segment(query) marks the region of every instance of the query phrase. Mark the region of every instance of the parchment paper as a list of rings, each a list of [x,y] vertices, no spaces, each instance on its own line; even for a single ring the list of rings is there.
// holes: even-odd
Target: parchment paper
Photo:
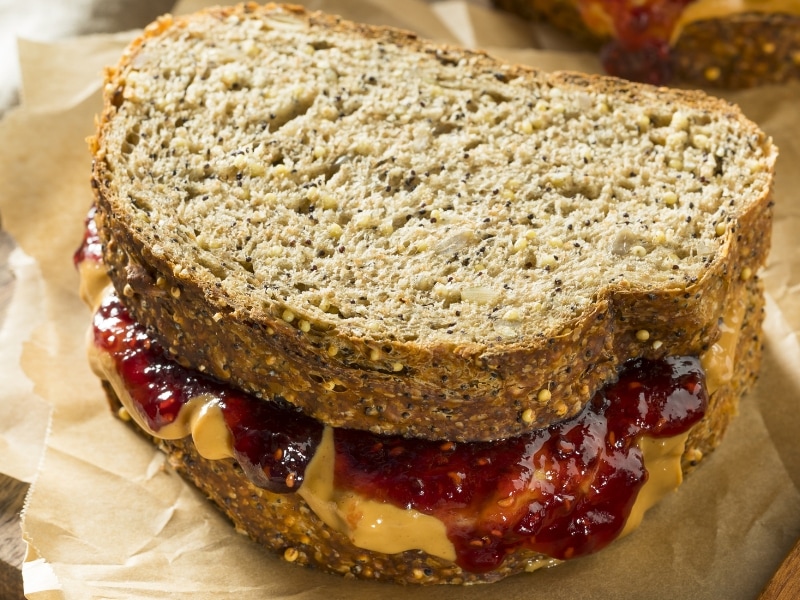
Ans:
[[[763,276],[769,289],[764,368],[756,389],[747,397],[722,446],[673,494],[651,511],[638,531],[601,552],[537,574],[518,576],[491,586],[416,588],[350,581],[289,565],[263,552],[233,530],[203,498],[165,466],[163,457],[108,414],[99,384],[86,365],[84,340],[90,314],[77,297],[77,277],[70,258],[82,235],[82,220],[92,199],[88,184],[89,157],[84,138],[92,133],[102,64],[112,64],[131,34],[83,38],[53,45],[24,43],[20,51],[24,76],[23,105],[0,122],[0,211],[4,227],[16,241],[14,315],[9,311],[0,332],[6,362],[0,363],[0,380],[13,382],[15,393],[2,392],[0,446],[29,449],[16,454],[37,456],[36,435],[19,435],[26,410],[42,397],[52,409],[52,427],[45,446],[45,455],[28,500],[23,529],[31,552],[23,574],[28,598],[267,598],[271,599],[396,598],[549,598],[755,598],[800,533],[800,453],[795,442],[800,426],[800,249],[800,201],[794,191],[800,189],[800,85],[729,94],[781,147],[775,196],[776,212],[773,252]],[[479,46],[496,46],[505,39],[500,28],[510,27],[514,48],[497,48],[497,52],[547,68],[598,70],[595,57],[562,51],[521,50],[520,32],[528,26],[455,1],[432,8],[420,3],[321,1],[309,4],[352,18],[413,28],[439,39],[465,39]],[[0,468],[4,473],[20,462],[3,456]],[[184,2],[175,12],[193,10],[202,2]]]

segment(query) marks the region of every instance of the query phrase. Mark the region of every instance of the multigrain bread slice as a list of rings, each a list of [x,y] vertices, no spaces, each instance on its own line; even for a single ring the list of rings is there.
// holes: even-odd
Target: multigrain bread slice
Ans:
[[[146,434],[128,418],[127,422],[166,453],[173,468],[196,486],[232,521],[237,530],[288,562],[358,579],[368,579],[413,584],[456,584],[493,582],[514,574],[554,564],[553,559],[520,546],[508,554],[498,568],[485,572],[470,572],[449,560],[417,550],[388,554],[356,547],[346,535],[327,526],[314,512],[299,494],[275,494],[254,485],[233,459],[209,460],[200,456],[191,439],[173,440],[158,440]],[[736,339],[732,377],[711,394],[706,415],[689,433],[682,459],[683,473],[689,472],[716,447],[737,409],[739,398],[751,388],[756,379],[762,354],[763,291],[760,280],[752,278],[742,290],[742,297],[735,299],[744,307],[742,320]],[[111,385],[104,384],[108,399],[115,414],[125,415]]]
[[[688,19],[679,18],[677,27],[670,34],[655,64],[643,55],[649,50],[630,48],[627,61],[632,65],[642,61],[652,72],[664,70],[659,76],[664,84],[670,84],[735,89],[800,80],[800,5],[789,3],[738,3],[715,0],[695,0],[673,4],[695,15]],[[642,6],[668,5],[672,2],[649,2],[611,3],[577,0],[492,0],[495,6],[527,19],[546,21],[591,48],[598,49],[615,38],[613,21],[616,17],[621,25],[628,14],[638,10],[643,15]],[[655,9],[639,19],[643,27],[664,27],[654,22],[660,10]]]
[[[772,176],[777,152],[770,140],[733,105],[699,93],[679,92],[570,73],[547,74],[501,62],[482,53],[431,44],[403,31],[359,25],[294,7],[243,5],[180,18],[165,17],[148,28],[107,75],[104,110],[92,145],[99,228],[112,281],[136,319],[145,324],[177,360],[265,398],[279,395],[326,424],[435,439],[482,440],[513,436],[576,414],[630,357],[703,354],[718,337],[722,309],[744,294],[745,283],[764,263],[769,245]]]

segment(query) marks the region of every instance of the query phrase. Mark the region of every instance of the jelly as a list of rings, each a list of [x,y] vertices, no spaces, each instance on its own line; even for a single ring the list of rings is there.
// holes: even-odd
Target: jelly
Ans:
[[[84,236],[80,245],[73,256],[73,262],[76,267],[82,262],[89,260],[97,262],[102,262],[102,244],[98,232],[95,220],[96,208],[93,204],[85,219],[84,226]]]
[[[182,406],[195,396],[206,395],[216,398],[222,410],[226,424],[232,435],[234,455],[251,481],[261,487],[277,493],[284,493],[296,490],[302,482],[306,466],[312,457],[322,435],[322,425],[284,403],[260,401],[192,370],[185,368],[166,358],[160,346],[149,338],[143,326],[134,322],[118,298],[112,294],[105,299],[95,315],[93,325],[95,345],[114,359],[116,369],[140,415],[154,433],[175,421]]]
[[[616,383],[599,392],[581,414],[568,421],[512,439],[494,442],[440,443],[389,437],[380,438],[353,431],[336,431],[336,486],[352,488],[364,495],[436,516],[445,523],[462,567],[475,573],[497,568],[506,553],[522,546],[562,560],[599,550],[619,535],[647,474],[637,442],[640,436],[669,437],[686,431],[703,416],[706,404],[703,373],[696,358],[669,358],[661,361],[637,360],[628,362]]]
[[[631,80],[660,85],[668,83],[672,73],[672,60],[670,48],[670,38],[677,22],[685,7],[695,0],[579,0],[579,7],[590,28],[593,12],[590,7],[599,4],[613,23],[614,38],[605,45],[601,53],[601,60],[606,71],[610,74]]]

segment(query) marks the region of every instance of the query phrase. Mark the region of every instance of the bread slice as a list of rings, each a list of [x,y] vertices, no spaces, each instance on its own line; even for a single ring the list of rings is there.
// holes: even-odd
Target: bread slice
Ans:
[[[718,337],[722,310],[744,294],[746,282],[764,263],[769,247],[772,175],[777,152],[770,140],[733,105],[699,93],[679,92],[570,73],[547,74],[501,62],[482,53],[431,44],[403,31],[359,25],[294,7],[245,5],[208,10],[186,18],[165,17],[146,29],[107,77],[104,109],[92,145],[99,228],[112,281],[137,320],[147,325],[177,360],[267,399],[278,394],[325,424],[435,439],[484,440],[512,436],[577,414],[600,386],[614,379],[621,364],[634,356],[701,355]]]
[[[733,7],[732,3],[696,0],[687,4],[695,7],[702,2],[713,6],[698,13],[701,18],[689,22],[670,38],[670,66],[673,78],[662,83],[736,89],[800,80],[800,14],[789,5],[783,5],[783,13],[775,5],[760,7],[750,3],[753,12],[724,12],[726,5]],[[590,47],[597,48],[609,40],[610,34],[595,31],[585,23],[582,15],[588,13],[598,18],[592,11],[583,11],[579,0],[491,0],[494,5],[524,18],[548,22]]]

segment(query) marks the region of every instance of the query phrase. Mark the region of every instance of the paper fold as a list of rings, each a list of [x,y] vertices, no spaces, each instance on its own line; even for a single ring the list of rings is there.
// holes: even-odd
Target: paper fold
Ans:
[[[44,284],[36,261],[16,246],[8,254],[9,271],[3,289],[9,290],[9,298],[0,322],[0,365],[3,365],[4,399],[0,406],[0,472],[22,482],[30,483],[34,479],[39,467],[44,441],[49,423],[50,406],[35,393],[33,383],[20,366],[23,343],[31,337],[41,318],[41,304]],[[5,234],[2,241],[4,247],[12,248],[13,242]]]

